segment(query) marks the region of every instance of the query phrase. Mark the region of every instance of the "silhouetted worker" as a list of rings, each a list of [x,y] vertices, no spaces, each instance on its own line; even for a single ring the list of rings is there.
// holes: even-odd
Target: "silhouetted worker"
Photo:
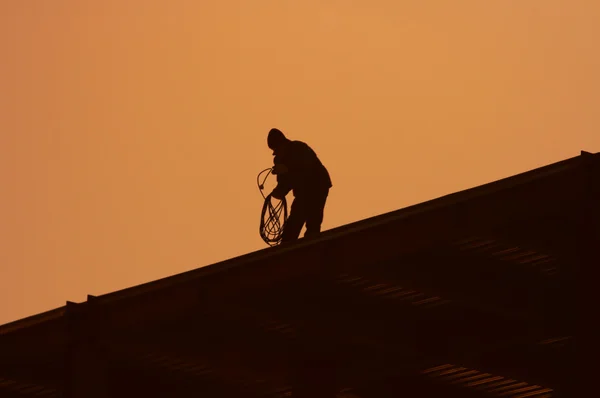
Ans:
[[[271,194],[275,199],[283,199],[292,189],[294,198],[289,215],[282,234],[282,243],[293,241],[299,238],[302,227],[306,224],[305,238],[312,237],[320,233],[324,213],[324,209],[332,183],[328,172],[313,150],[305,142],[289,140],[280,130],[274,128],[269,131],[267,142],[269,147],[273,150],[274,160],[274,167],[273,174],[277,175],[278,184]]]

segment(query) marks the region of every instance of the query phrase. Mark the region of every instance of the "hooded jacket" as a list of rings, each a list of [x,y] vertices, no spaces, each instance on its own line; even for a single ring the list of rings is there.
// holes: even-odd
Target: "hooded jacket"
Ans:
[[[279,152],[275,150],[274,165],[281,164],[288,168],[285,172],[276,174],[278,183],[274,191],[280,196],[284,196],[292,190],[295,197],[321,193],[326,191],[333,186],[329,173],[316,154],[307,144],[301,141],[294,141],[288,140],[284,150]]]

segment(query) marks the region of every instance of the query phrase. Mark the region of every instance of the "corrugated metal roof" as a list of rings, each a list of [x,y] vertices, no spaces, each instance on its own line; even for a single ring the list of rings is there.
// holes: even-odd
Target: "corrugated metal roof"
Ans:
[[[509,397],[552,396],[571,387],[561,373],[573,350],[571,322],[573,263],[581,260],[579,252],[597,237],[597,222],[583,232],[596,234],[586,242],[579,240],[590,178],[599,178],[600,155],[585,154],[516,176],[324,232],[319,238],[281,247],[269,248],[188,272],[97,297],[28,318],[0,326],[0,376],[34,393],[43,387],[61,391],[65,380],[58,376],[72,347],[73,327],[89,323],[99,330],[105,351],[120,362],[113,370],[122,391],[135,387],[136,394],[162,391],[175,397],[178,390],[210,391],[210,395],[288,396],[294,388],[288,376],[295,366],[281,351],[295,352],[311,343],[338,359],[340,391],[362,397],[384,395],[376,380],[385,373],[389,392],[411,387],[434,394],[465,396],[488,396],[490,392]],[[439,365],[454,372],[449,384]],[[167,387],[151,379],[159,375],[170,383]],[[351,355],[357,365],[338,358]],[[436,374],[434,386],[429,376]]]
[[[466,202],[484,196],[493,195],[500,191],[514,188],[518,186],[554,176],[581,166],[586,157],[592,157],[597,164],[599,162],[600,154],[593,154],[582,151],[582,155],[561,161],[526,172],[500,180],[441,197],[433,200],[328,230],[323,232],[319,238],[314,240],[307,240],[301,239],[293,245],[267,248],[183,273],[153,281],[100,296],[102,301],[111,301],[168,287],[187,280],[219,272],[223,272],[233,267],[238,267],[250,263],[256,263],[268,257],[281,255],[289,251],[297,251],[335,239],[340,239],[345,236],[379,226],[391,223],[400,219],[405,219],[416,214],[435,210],[439,208]],[[0,326],[0,334],[46,320],[51,320],[64,315],[64,306],[56,309],[19,320]]]

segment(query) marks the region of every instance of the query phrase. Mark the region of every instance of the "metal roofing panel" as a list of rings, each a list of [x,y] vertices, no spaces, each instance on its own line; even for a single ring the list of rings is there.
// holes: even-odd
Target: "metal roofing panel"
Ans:
[[[600,155],[587,153],[582,151],[582,155],[558,162],[523,173],[477,187],[448,195],[423,203],[346,225],[323,232],[320,238],[313,240],[301,240],[294,244],[287,247],[280,247],[268,248],[234,258],[194,270],[100,296],[99,301],[108,302],[159,290],[178,284],[217,273],[225,272],[230,269],[251,263],[255,264],[278,258],[282,261],[288,259],[290,255],[296,256],[300,253],[306,256],[308,247],[319,247],[333,239],[337,240],[343,237],[386,225],[408,217],[459,203],[464,203],[471,200],[496,194],[504,190],[511,189],[533,182],[547,179],[578,168],[582,165],[582,158],[587,161],[591,160],[596,163],[600,163]],[[64,306],[57,309],[0,326],[0,335],[40,322],[62,316],[64,312]]]

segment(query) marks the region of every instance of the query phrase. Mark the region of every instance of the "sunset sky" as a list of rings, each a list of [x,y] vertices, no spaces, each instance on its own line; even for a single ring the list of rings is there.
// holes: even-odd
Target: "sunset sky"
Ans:
[[[262,202],[255,176],[273,162],[266,144],[266,133],[272,126],[312,146],[330,171],[333,184],[322,228],[329,229],[578,155],[581,150],[600,152],[600,2],[594,0],[299,0],[0,0],[0,324],[76,301],[179,273],[266,247],[258,233]]]

